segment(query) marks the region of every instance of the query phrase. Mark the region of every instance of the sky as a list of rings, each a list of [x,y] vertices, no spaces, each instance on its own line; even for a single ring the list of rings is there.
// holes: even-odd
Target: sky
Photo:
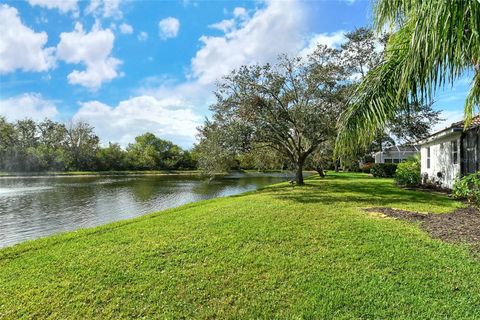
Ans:
[[[94,0],[85,1],[69,0],[26,0],[0,1],[0,114],[11,121],[28,117],[38,121],[48,118],[64,122],[84,120],[92,125],[104,144],[110,141],[126,146],[138,135],[148,131],[188,149],[195,142],[196,128],[210,115],[209,107],[214,101],[215,81],[233,69],[246,64],[273,62],[279,54],[296,55],[316,47],[319,43],[337,47],[344,41],[344,33],[371,24],[371,0],[314,0],[220,1],[182,0],[174,1]],[[453,87],[442,90],[437,95],[435,108],[443,111],[442,115],[445,120],[434,129],[439,129],[454,121],[461,119],[464,100],[470,85],[470,79],[466,77],[457,81]]]

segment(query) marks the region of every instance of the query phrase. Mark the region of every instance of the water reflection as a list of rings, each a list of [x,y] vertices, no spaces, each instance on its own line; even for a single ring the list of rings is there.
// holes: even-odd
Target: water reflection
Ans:
[[[19,242],[69,230],[94,226],[129,218],[195,201],[236,194],[288,179],[288,175],[284,174],[228,176],[209,182],[199,177],[173,176],[106,177],[65,177],[0,179],[0,247],[11,245]]]

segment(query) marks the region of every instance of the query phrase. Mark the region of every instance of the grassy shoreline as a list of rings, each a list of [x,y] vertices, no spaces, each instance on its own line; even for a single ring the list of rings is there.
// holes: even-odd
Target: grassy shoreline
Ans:
[[[480,305],[480,261],[472,256],[466,245],[449,244],[431,238],[415,224],[365,213],[363,209],[378,206],[440,214],[450,212],[462,205],[440,194],[398,189],[390,179],[375,179],[359,174],[332,174],[323,180],[316,177],[306,180],[306,186],[293,188],[285,182],[241,195],[198,202],[134,219],[31,241],[0,250],[0,318],[131,318],[135,317],[162,318],[385,318],[473,319],[477,316]]]

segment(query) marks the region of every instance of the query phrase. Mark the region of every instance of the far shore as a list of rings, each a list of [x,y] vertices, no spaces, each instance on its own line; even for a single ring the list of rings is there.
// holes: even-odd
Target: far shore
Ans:
[[[110,176],[146,176],[157,175],[161,176],[172,175],[180,175],[197,176],[202,175],[202,172],[198,170],[174,170],[172,171],[164,170],[132,171],[130,170],[128,171],[77,171],[55,172],[0,172],[0,179],[5,178],[19,178],[30,177],[34,178],[55,177],[87,177]]]
[[[201,176],[205,174],[200,170],[147,170],[143,171],[139,170],[128,170],[124,171],[76,171],[54,172],[0,172],[0,179],[17,178],[37,178],[60,177],[84,177],[119,176]],[[283,173],[290,172],[287,170],[268,170],[264,171],[250,170],[238,170],[228,173],[216,173],[215,176],[223,176],[234,173],[247,173],[245,174],[254,173]]]

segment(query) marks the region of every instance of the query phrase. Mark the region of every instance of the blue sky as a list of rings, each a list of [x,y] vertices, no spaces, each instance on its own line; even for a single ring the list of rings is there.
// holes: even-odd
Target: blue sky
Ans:
[[[212,92],[215,80],[230,70],[244,64],[272,62],[280,52],[293,55],[321,43],[336,46],[340,44],[346,31],[371,24],[371,1],[362,0],[316,1],[286,0],[282,1],[197,1],[193,0],[165,1],[97,0],[86,1],[66,0],[13,1],[0,1],[0,114],[12,120],[30,117],[39,120],[48,117],[61,121],[84,120],[94,125],[103,142],[114,141],[126,146],[136,135],[149,131],[189,148],[195,140],[196,128],[208,114],[208,105],[213,102]],[[470,81],[466,78],[458,81],[455,86],[438,94],[436,108],[443,109],[447,124],[461,117],[464,98]]]

